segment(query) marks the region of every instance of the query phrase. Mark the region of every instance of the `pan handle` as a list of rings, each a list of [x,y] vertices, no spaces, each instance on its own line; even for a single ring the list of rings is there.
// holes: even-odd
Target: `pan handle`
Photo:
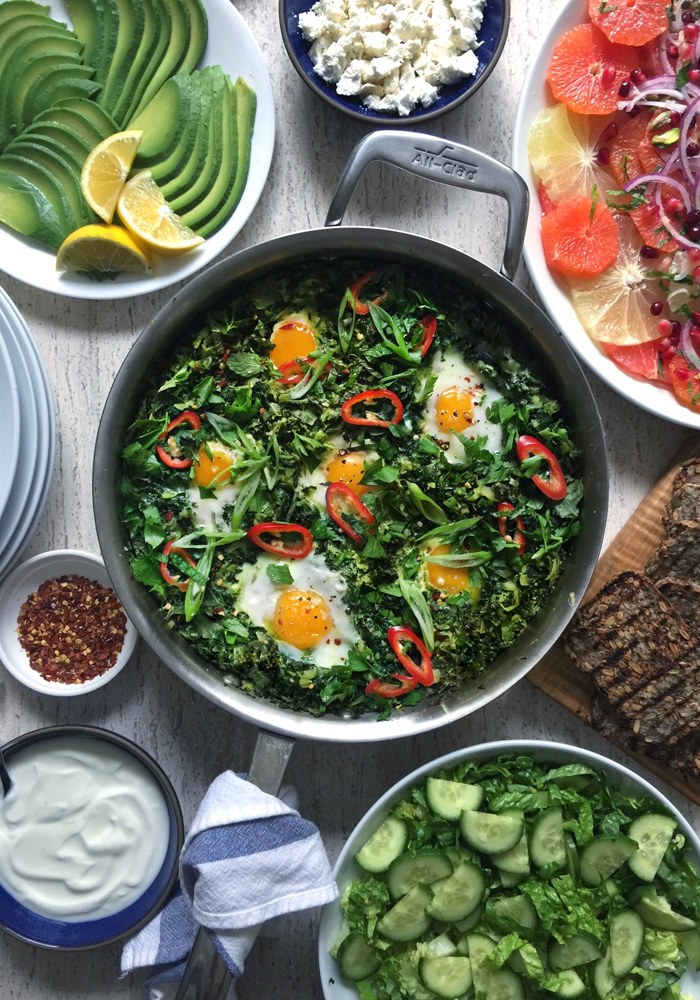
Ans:
[[[498,195],[506,200],[508,207],[508,220],[504,255],[501,273],[512,282],[521,257],[528,215],[529,195],[525,182],[512,168],[480,151],[468,146],[425,134],[406,131],[378,131],[365,137],[353,148],[335,192],[325,221],[326,226],[340,226],[352,194],[363,173],[369,164],[377,160],[386,162],[419,176],[454,186]]]
[[[184,973],[177,992],[176,1000],[228,1000],[235,1000],[235,989],[230,972],[208,936],[201,927],[197,931]],[[247,779],[268,794],[277,795],[295,744],[294,740],[263,730],[259,730]]]

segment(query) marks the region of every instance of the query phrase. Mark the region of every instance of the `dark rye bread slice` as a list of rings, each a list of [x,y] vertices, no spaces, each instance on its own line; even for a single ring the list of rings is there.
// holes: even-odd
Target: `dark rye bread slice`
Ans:
[[[646,573],[654,582],[670,576],[700,584],[700,527],[683,529],[678,535],[661,543],[649,560],[646,566]]]
[[[671,576],[658,581],[657,587],[670,603],[692,631],[695,635],[700,635],[700,584],[690,582]]]
[[[671,538],[677,536],[686,530],[700,528],[700,483],[685,483],[673,493],[669,502],[664,520],[667,533]]]
[[[700,458],[696,458],[681,467],[674,477],[673,488],[674,493],[681,489],[684,485],[689,484],[700,485]]]

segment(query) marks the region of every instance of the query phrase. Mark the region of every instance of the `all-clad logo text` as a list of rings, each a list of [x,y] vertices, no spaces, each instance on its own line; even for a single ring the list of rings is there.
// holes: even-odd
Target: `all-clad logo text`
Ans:
[[[446,145],[437,153],[418,147],[414,147],[414,155],[412,163],[431,169],[439,170],[448,175],[460,178],[465,178],[469,181],[474,181],[478,171],[477,166],[449,155],[456,148],[450,145]]]

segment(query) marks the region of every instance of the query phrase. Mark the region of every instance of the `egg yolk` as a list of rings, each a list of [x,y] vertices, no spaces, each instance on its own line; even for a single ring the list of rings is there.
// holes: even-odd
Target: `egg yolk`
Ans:
[[[461,593],[469,588],[469,573],[466,568],[448,567],[429,562],[427,566],[427,575],[429,583],[437,590],[449,594],[456,594]],[[429,554],[433,556],[448,555],[451,551],[450,544],[443,544],[431,550]]]
[[[326,480],[330,483],[339,482],[345,484],[358,498],[369,492],[373,491],[372,487],[359,484],[365,472],[364,466],[367,456],[362,452],[348,452],[334,458],[326,467]]]
[[[333,621],[330,609],[325,599],[314,591],[306,591],[290,589],[283,592],[278,599],[275,610],[272,630],[279,639],[301,650],[310,649],[319,644],[332,628]]]
[[[215,488],[229,482],[231,478],[231,469],[237,461],[237,456],[233,451],[216,442],[207,442],[211,455],[210,459],[204,444],[200,447],[195,464],[194,482],[199,486],[204,487]]]
[[[317,346],[316,336],[311,327],[301,321],[290,321],[281,325],[274,330],[271,337],[271,342],[275,345],[270,354],[270,358],[275,366],[279,369],[285,364],[300,358],[304,358],[316,350]]]
[[[439,395],[436,405],[436,414],[438,426],[445,434],[451,431],[462,432],[472,424],[473,402],[471,394],[465,389],[454,386],[446,389]]]

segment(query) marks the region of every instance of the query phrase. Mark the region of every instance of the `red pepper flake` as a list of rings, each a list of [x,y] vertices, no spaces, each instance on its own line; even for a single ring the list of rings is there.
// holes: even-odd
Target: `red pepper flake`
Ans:
[[[18,619],[17,632],[21,646],[27,654],[31,667],[47,680],[70,684],[81,684],[103,674],[114,665],[122,648],[126,631],[126,616],[114,591],[84,577],[71,575],[45,581],[22,605]]]

